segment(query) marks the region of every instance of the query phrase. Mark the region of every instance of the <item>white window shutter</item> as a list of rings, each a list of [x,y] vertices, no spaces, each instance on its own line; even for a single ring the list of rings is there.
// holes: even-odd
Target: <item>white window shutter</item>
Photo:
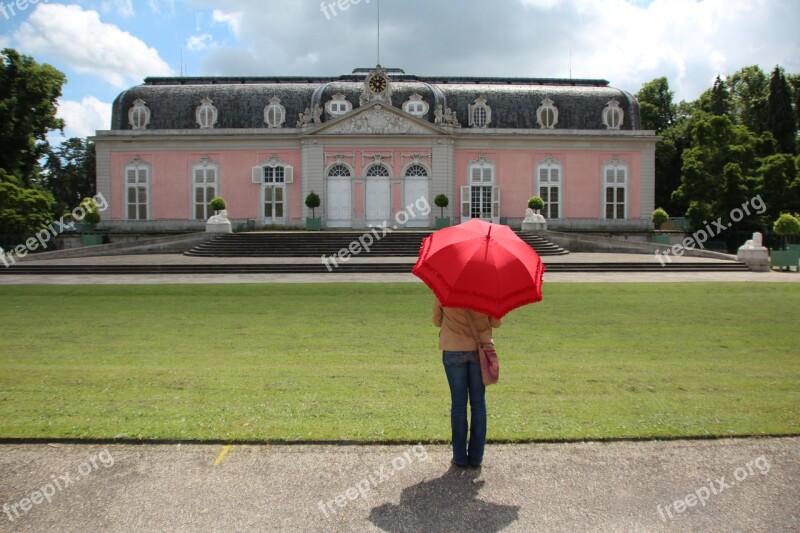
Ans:
[[[293,183],[293,167],[288,165],[284,167],[284,183],[289,184]]]
[[[252,182],[257,184],[261,184],[264,180],[263,175],[263,166],[256,166],[252,168]]]
[[[499,223],[500,211],[500,187],[496,185],[492,187],[492,219],[494,223]]]
[[[469,220],[471,217],[471,186],[461,186],[461,221]]]

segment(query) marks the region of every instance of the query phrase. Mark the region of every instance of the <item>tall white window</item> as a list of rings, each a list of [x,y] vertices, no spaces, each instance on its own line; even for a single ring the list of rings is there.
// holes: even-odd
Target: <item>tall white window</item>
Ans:
[[[125,181],[126,215],[128,220],[148,220],[149,216],[150,176],[150,166],[138,160],[125,167]]]
[[[209,204],[212,199],[217,196],[218,184],[218,166],[207,162],[203,162],[193,167],[193,190],[194,218],[200,220],[207,220],[211,215]]]
[[[537,171],[538,183],[538,194],[545,203],[542,214],[545,218],[552,219],[556,219],[561,218],[561,204],[562,196],[561,191],[562,169],[562,165],[551,157],[549,157],[538,165]]]
[[[618,158],[614,158],[603,166],[604,194],[604,214],[606,219],[626,219],[627,215],[627,210],[626,206],[627,198],[627,184],[628,170],[627,165]]]
[[[469,171],[469,185],[462,187],[461,194],[461,220],[476,218],[499,223],[499,216],[500,194],[499,187],[495,185],[496,181],[494,164],[487,161],[482,155],[478,160],[470,164]]]
[[[293,167],[285,163],[276,156],[272,156],[265,162],[252,168],[252,182],[261,185],[262,211],[262,222],[280,224],[285,222],[287,207],[287,184],[293,183]]]

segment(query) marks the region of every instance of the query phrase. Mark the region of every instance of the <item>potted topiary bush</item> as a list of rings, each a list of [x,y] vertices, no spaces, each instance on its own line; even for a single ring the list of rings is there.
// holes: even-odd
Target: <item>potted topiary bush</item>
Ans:
[[[312,190],[305,199],[305,203],[306,207],[312,210],[312,217],[306,217],[306,229],[310,231],[317,231],[321,230],[321,218],[315,217],[315,209],[321,206],[321,200],[318,194]]]
[[[652,214],[651,218],[656,230],[660,230],[661,226],[669,220],[669,215],[664,209],[659,207]],[[669,235],[661,233],[654,233],[650,239],[653,243],[670,245],[670,240]]]
[[[219,211],[225,210],[227,206],[226,205],[226,201],[221,197],[215,197],[210,201],[209,206],[215,213],[215,215],[219,215]]]
[[[800,233],[800,220],[788,213],[784,213],[773,223],[773,229],[776,234],[781,236],[781,250],[771,250],[770,255],[770,259],[772,267],[777,266],[782,270],[793,268],[800,270],[800,249],[794,248],[789,249],[787,245],[787,237],[793,235]]]
[[[533,210],[536,214],[540,214],[540,211],[544,208],[545,204],[542,198],[537,196],[532,196],[528,201],[528,208]]]
[[[544,208],[545,204],[542,198],[537,196],[529,198],[527,205],[526,216],[522,223],[522,231],[526,232],[547,230],[547,223],[543,215],[539,212]]]
[[[450,217],[444,217],[444,208],[448,207],[449,203],[448,197],[444,194],[440,194],[435,197],[434,202],[435,205],[440,208],[441,217],[435,217],[435,229],[440,229],[451,225]]]
[[[102,234],[96,232],[96,225],[100,222],[101,218],[96,205],[93,199],[88,197],[81,200],[80,207],[85,213],[81,221],[82,234],[81,239],[82,245],[87,246],[92,246],[102,244]]]

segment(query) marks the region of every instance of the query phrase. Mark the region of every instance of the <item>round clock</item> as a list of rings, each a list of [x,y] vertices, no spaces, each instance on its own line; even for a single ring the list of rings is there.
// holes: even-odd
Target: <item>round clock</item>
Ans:
[[[380,93],[384,91],[387,86],[387,82],[385,78],[381,76],[375,76],[370,80],[369,85],[371,90],[376,93]]]

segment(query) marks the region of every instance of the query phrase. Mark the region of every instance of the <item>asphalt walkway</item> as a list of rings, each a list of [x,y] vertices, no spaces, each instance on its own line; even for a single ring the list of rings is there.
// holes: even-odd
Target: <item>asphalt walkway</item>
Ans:
[[[67,445],[5,445],[0,456],[0,530],[40,532],[263,531],[518,532],[638,532],[679,531],[716,532],[749,531],[757,532],[800,531],[800,438],[693,441],[501,445],[488,445],[483,469],[464,470],[449,466],[450,451],[443,445],[355,446]]]

